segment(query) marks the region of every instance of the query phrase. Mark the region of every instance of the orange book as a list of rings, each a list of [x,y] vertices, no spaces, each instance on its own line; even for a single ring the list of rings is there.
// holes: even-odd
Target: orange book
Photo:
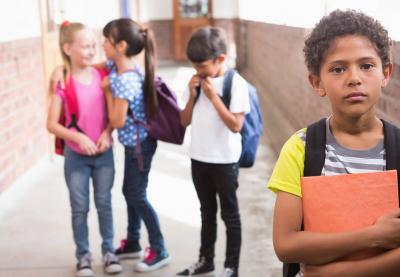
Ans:
[[[372,225],[382,215],[399,208],[397,174],[396,170],[379,172],[352,174],[346,174],[331,176],[323,176],[303,177],[301,180],[303,215],[304,230],[316,232],[339,232],[355,230]]]

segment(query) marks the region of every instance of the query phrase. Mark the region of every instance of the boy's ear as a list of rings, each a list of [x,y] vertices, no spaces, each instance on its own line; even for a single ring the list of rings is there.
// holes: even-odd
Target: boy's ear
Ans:
[[[225,61],[226,57],[226,55],[224,54],[220,54],[216,59],[219,63],[223,63]]]
[[[381,86],[382,88],[386,87],[388,83],[393,72],[393,65],[394,64],[390,63],[389,64],[383,67],[383,77]]]
[[[326,96],[326,93],[321,83],[320,77],[314,74],[309,73],[308,79],[314,91],[318,96],[322,97]]]

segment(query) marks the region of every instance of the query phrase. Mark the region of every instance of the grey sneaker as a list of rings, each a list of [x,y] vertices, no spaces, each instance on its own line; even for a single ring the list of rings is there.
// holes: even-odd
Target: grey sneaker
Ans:
[[[90,277],[94,276],[94,273],[91,267],[91,254],[89,253],[87,253],[79,259],[76,267],[77,269],[76,276],[79,277]]]
[[[112,252],[107,252],[107,253],[103,255],[104,269],[105,272],[109,274],[116,274],[122,272],[122,267],[120,264],[118,259],[115,254],[111,253]]]

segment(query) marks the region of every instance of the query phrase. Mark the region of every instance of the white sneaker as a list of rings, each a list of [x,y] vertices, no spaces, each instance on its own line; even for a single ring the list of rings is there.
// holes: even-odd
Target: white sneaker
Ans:
[[[94,276],[94,273],[91,267],[91,255],[92,254],[88,253],[82,257],[78,260],[77,267],[76,277],[90,277]]]
[[[107,252],[107,253],[103,255],[104,269],[105,272],[109,274],[116,274],[122,272],[123,269],[119,262],[118,258],[113,253]]]
[[[236,271],[232,268],[224,268],[224,270],[221,276],[222,277],[237,277],[238,275]]]

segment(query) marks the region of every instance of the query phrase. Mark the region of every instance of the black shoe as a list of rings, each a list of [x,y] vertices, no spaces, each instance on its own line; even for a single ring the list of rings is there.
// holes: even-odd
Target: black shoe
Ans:
[[[222,277],[238,277],[238,274],[236,269],[232,268],[224,268],[224,270],[221,276]]]
[[[134,259],[141,258],[142,256],[142,249],[138,241],[135,241],[121,240],[120,247],[115,251],[115,255],[120,259]]]
[[[214,268],[215,270],[214,263],[211,261],[206,261],[205,257],[200,257],[199,261],[195,263],[188,268],[178,273],[177,272],[177,276],[214,276]]]

